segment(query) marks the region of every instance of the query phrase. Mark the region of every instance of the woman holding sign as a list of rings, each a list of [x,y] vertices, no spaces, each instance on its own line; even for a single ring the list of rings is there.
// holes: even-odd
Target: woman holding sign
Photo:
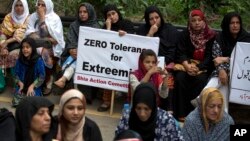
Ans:
[[[174,98],[175,102],[175,110],[174,112],[180,121],[184,121],[184,117],[191,111],[194,109],[190,102],[193,98],[197,97],[206,84],[208,77],[212,71],[213,67],[212,56],[212,47],[215,37],[215,32],[210,29],[206,23],[206,19],[202,11],[198,10],[192,10],[189,15],[188,24],[187,29],[182,32],[180,36],[180,39],[177,50],[177,61],[178,65],[175,65],[176,72],[175,77],[175,87],[174,92],[175,90]]]
[[[111,4],[109,4],[105,6],[103,12],[105,19],[105,23],[103,27],[103,29],[111,30],[113,31],[117,31],[121,37],[127,33],[133,34],[135,32],[134,29],[133,24],[131,21],[124,19],[123,18],[120,12],[116,6],[117,5]],[[100,112],[106,111],[110,108],[111,102],[111,97],[112,91],[110,90],[104,90],[103,93],[103,103],[97,110]]]
[[[230,57],[233,50],[237,42],[250,42],[250,34],[246,32],[243,28],[241,16],[237,13],[235,12],[231,12],[227,14],[226,14],[223,19],[221,24],[222,32],[217,36],[212,49],[212,55],[214,59],[214,64],[216,68],[212,73],[212,77],[205,88],[210,87],[216,87],[221,91],[224,96],[225,100],[225,111],[228,112],[229,106],[228,108],[229,102],[229,89],[228,85],[229,85],[230,63]],[[239,109],[235,110],[229,110],[234,113],[236,114],[232,114],[232,116],[237,115],[237,112],[239,112]],[[242,116],[244,115],[246,120],[250,116],[249,114],[240,114],[242,119]],[[197,103],[195,98],[192,103]],[[245,113],[244,109],[242,112]]]
[[[80,4],[76,11],[77,18],[74,22],[70,24],[69,30],[67,34],[66,42],[66,46],[64,52],[62,56],[63,60],[64,61],[62,66],[63,74],[62,76],[61,76],[54,82],[55,86],[59,87],[60,88],[69,89],[73,87],[73,80],[72,78],[75,72],[77,54],[77,50],[79,34],[79,30],[80,26],[84,26],[96,28],[99,28],[99,24],[98,24],[96,15],[94,7],[89,3],[84,3]],[[88,103],[91,103],[93,87],[86,86],[82,85],[77,85],[78,89],[85,92],[85,95]]]

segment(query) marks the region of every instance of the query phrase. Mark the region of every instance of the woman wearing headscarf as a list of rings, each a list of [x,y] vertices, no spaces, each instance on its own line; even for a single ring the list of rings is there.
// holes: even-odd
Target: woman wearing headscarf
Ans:
[[[69,31],[67,32],[66,45],[63,55],[66,59],[64,61],[62,66],[62,70],[65,72],[62,77],[61,77],[56,81],[53,83],[57,86],[61,88],[64,88],[66,84],[67,84],[71,85],[71,81],[73,84],[72,77],[74,75],[75,69],[76,61],[77,51],[78,40],[79,36],[79,32],[80,26],[84,26],[88,27],[99,28],[99,24],[98,24],[95,10],[93,6],[89,3],[81,3],[77,9],[77,18],[74,22],[70,24]],[[91,103],[92,101],[93,94],[94,88],[89,86],[82,85],[78,85],[78,90],[86,92],[83,94],[85,94],[87,102]],[[70,66],[69,67],[65,69],[66,64],[70,64]],[[75,61],[72,63],[70,62]]]
[[[229,97],[229,86],[228,88],[229,83],[230,65],[230,57],[233,50],[237,42],[250,42],[250,34],[246,32],[243,28],[242,20],[241,17],[238,13],[234,12],[230,12],[225,15],[222,21],[221,26],[222,31],[217,37],[215,41],[213,46],[212,53],[214,60],[213,59],[216,69],[212,72],[212,77],[209,81],[206,87],[217,87],[221,91],[224,96],[225,100],[225,109],[227,113],[228,111]]]
[[[80,4],[77,10],[77,15],[76,13],[77,18],[74,22],[70,24],[69,30],[67,34],[65,50],[66,49],[69,47],[71,47],[78,44],[79,30],[80,26],[84,26],[96,28],[99,28],[99,24],[98,24],[95,10],[93,6],[89,3],[85,2],[85,3]]]
[[[15,93],[14,94],[14,98],[16,95],[33,96],[42,96],[42,90],[41,85],[43,84],[45,77],[45,70],[43,61],[41,57],[37,54],[35,41],[31,38],[24,38],[21,44],[21,49],[19,58],[17,61],[15,68],[14,74],[14,78],[16,85]],[[13,106],[17,106],[18,102],[17,100],[15,103],[15,97],[13,103]]]
[[[185,141],[216,141],[214,140],[221,141],[229,141],[230,139],[230,125],[231,125],[235,124],[231,116],[224,111],[224,103],[225,101],[222,93],[216,88],[211,87],[203,90],[199,99],[199,106],[194,110],[187,116],[182,129],[183,135]]]
[[[187,29],[182,32],[180,36],[180,40],[178,44],[177,53],[177,63],[180,63],[183,68],[184,69],[176,71],[175,78],[175,87],[174,92],[175,90],[174,98],[175,102],[175,112],[174,110],[175,115],[180,121],[184,121],[184,119],[194,107],[191,105],[190,101],[194,98],[198,96],[206,84],[208,77],[213,69],[212,54],[212,47],[215,37],[215,32],[208,27],[204,13],[201,11],[196,9],[191,11],[189,15],[188,24]]]
[[[28,24],[27,30],[25,34],[30,37],[36,40],[38,48],[37,47],[38,52],[42,57],[44,61],[44,63],[46,67],[46,86],[44,90],[45,95],[50,93],[51,91],[53,78],[51,74],[53,66],[55,66],[56,62],[60,57],[64,49],[65,45],[63,33],[63,28],[61,20],[59,16],[53,11],[54,7],[53,1],[49,0],[37,0],[36,5],[36,12],[33,13],[30,17]]]
[[[168,72],[163,68],[163,69],[158,67],[157,64],[157,58],[156,54],[153,50],[149,49],[145,49],[147,50],[143,50],[139,57],[138,62],[138,69],[131,72],[129,76],[129,101],[131,101],[130,99],[133,94],[134,91],[138,85],[142,83],[149,82],[153,84],[157,91],[156,99],[158,107],[162,108],[163,103],[160,100],[160,98],[164,98],[168,97],[169,89],[168,85],[167,87]]]
[[[16,61],[18,57],[20,44],[24,37],[24,34],[27,27],[27,20],[29,15],[29,11],[28,4],[26,0],[14,0],[13,4],[12,5],[12,9],[10,13],[6,15],[3,21],[0,25],[0,92],[4,90],[5,84],[4,76],[6,73],[6,68],[10,68],[15,66]]]
[[[125,130],[121,132],[117,135],[116,136],[114,139],[114,141],[143,141],[140,135],[138,135],[140,134],[132,130]]]
[[[85,116],[86,106],[86,101],[84,95],[79,91],[75,89],[73,89],[66,91],[62,96],[59,105],[58,117],[59,123],[58,128],[58,132],[56,138],[57,140],[62,141],[102,141],[102,137],[98,125],[93,121]]]
[[[104,16],[105,20],[105,25],[104,23],[103,29],[105,29],[118,32],[119,36],[123,36],[127,33],[134,34],[135,31],[132,22],[123,18],[119,10],[116,5],[112,4],[108,4],[104,6],[103,11]],[[110,90],[103,90],[103,103],[98,107],[97,111],[101,112],[106,111],[110,108],[111,102],[111,97],[112,91]]]
[[[53,122],[52,119],[52,112],[54,108],[54,105],[47,99],[43,97],[25,97],[20,103],[17,107],[16,110],[15,115],[17,126],[17,140],[20,141],[35,141],[39,140],[44,141],[51,141],[54,135],[50,133],[50,130],[55,127]]]
[[[170,81],[169,86],[170,90],[169,97],[166,99],[161,99],[162,103],[163,103],[162,107],[164,107],[164,109],[169,111],[173,111],[172,99],[173,89],[173,80],[174,80],[171,72],[172,68],[170,66],[174,63],[170,63],[174,61],[178,38],[179,33],[176,28],[169,23],[165,23],[163,16],[161,12],[158,7],[154,6],[150,6],[148,7],[147,7],[144,14],[145,24],[141,25],[137,31],[136,34],[145,36],[154,37],[159,37],[160,39],[160,43],[159,47],[158,56],[164,56],[165,58],[165,65],[169,67],[167,67],[166,67],[170,73],[169,73],[168,77],[168,81]]]
[[[173,116],[164,110],[161,109],[157,107],[156,100],[156,90],[154,86],[150,83],[142,83],[137,86],[133,96],[131,110],[127,111],[124,111],[124,112],[118,125],[115,132],[116,135],[120,134],[122,131],[127,130],[132,130],[138,132],[141,136],[143,140],[144,141],[148,141],[175,140],[183,140],[182,134],[181,133],[180,128],[177,123],[177,122]]]

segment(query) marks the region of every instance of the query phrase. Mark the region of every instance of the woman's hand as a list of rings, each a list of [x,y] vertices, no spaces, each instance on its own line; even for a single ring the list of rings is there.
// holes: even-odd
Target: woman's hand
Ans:
[[[20,80],[18,83],[19,88],[18,93],[21,94],[24,87],[24,85]]]
[[[107,18],[105,22],[106,26],[107,31],[108,30],[111,30],[111,19],[109,18]]]
[[[37,12],[39,19],[40,22],[44,22],[45,20],[46,8],[42,6],[37,6]]]
[[[127,32],[122,30],[118,30],[119,36],[124,36]]]
[[[34,96],[35,95],[34,88],[34,84],[31,84],[28,89],[27,94],[27,96]]]
[[[147,35],[147,36],[152,37],[153,37],[156,32],[158,31],[158,27],[157,24],[153,24],[155,25],[152,25]]]
[[[151,74],[150,75],[157,73],[161,73],[162,72],[162,68],[157,66],[154,66],[147,72]]]
[[[5,41],[0,44],[0,48],[6,48],[8,44],[8,43],[9,42]]]
[[[228,83],[228,77],[227,73],[224,69],[220,69],[222,70],[219,70],[219,76],[218,76],[220,81],[222,85],[227,85]]]

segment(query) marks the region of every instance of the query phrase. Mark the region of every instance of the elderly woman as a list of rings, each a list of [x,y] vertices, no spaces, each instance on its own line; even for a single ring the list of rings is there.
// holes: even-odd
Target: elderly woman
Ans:
[[[157,93],[156,89],[151,83],[147,82],[148,83],[142,83],[137,86],[134,93],[132,101],[132,106],[131,110],[124,111],[124,113],[122,113],[122,116],[120,121],[115,132],[116,136],[125,130],[134,130],[134,131],[139,133],[144,141],[150,141],[157,140],[155,141],[170,140],[183,140],[183,139],[180,128],[177,123],[177,122],[173,116],[164,110],[161,109],[157,107],[156,99],[156,95]]]
[[[54,108],[54,105],[47,99],[43,97],[39,97],[33,96],[35,97],[27,97],[21,101],[19,105],[17,106],[15,116],[17,124],[17,137],[18,141],[51,141],[54,134],[50,134],[50,130],[55,127],[53,122],[52,121],[52,112]]]
[[[57,137],[56,138],[60,141],[102,141],[102,137],[99,128],[95,122],[85,116],[86,106],[86,101],[84,95],[79,91],[75,89],[71,89],[71,90],[66,91],[62,96],[60,100],[58,118],[59,122],[58,129]]]
[[[11,13],[7,14],[4,19],[2,23],[1,25],[0,23],[0,92],[4,91],[5,83],[4,76],[6,72],[5,69],[8,68],[14,67],[19,53],[19,47],[22,40],[23,40],[25,31],[26,31],[29,12],[28,4],[26,0],[14,0],[12,7]]]
[[[231,125],[235,124],[231,116],[225,112],[224,111],[224,103],[225,101],[223,95],[218,89],[211,87],[203,90],[199,99],[199,106],[187,116],[182,130],[184,139],[187,141],[199,141],[197,140],[203,141],[207,140],[208,141],[222,141],[230,140],[230,125]]]
[[[174,99],[176,100],[174,103],[176,108],[174,112],[176,117],[181,121],[184,121],[185,116],[186,116],[194,109],[190,102],[193,99],[198,96],[206,84],[208,77],[212,71],[214,67],[213,68],[212,55],[212,47],[215,37],[215,32],[210,29],[209,28],[206,22],[206,19],[202,11],[198,10],[192,10],[189,15],[187,30],[185,30],[181,33],[179,42],[177,50],[177,58],[176,62],[180,64],[184,68],[176,71],[175,78],[175,90]]]
[[[38,52],[42,57],[45,63],[46,69],[46,86],[44,90],[45,95],[50,93],[51,92],[52,84],[53,79],[51,74],[52,72],[51,68],[52,68],[58,59],[61,55],[63,51],[65,45],[63,33],[63,28],[62,23],[59,16],[53,11],[54,6],[52,1],[50,0],[37,0],[36,5],[36,12],[33,13],[30,17],[28,24],[27,30],[25,34],[30,37],[36,40],[38,48]]]

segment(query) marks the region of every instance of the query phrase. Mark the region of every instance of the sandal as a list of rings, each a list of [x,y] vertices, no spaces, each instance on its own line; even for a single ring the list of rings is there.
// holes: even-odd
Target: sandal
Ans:
[[[99,107],[98,107],[97,111],[100,112],[104,112],[108,110],[109,110],[110,106],[111,105],[103,104]]]

